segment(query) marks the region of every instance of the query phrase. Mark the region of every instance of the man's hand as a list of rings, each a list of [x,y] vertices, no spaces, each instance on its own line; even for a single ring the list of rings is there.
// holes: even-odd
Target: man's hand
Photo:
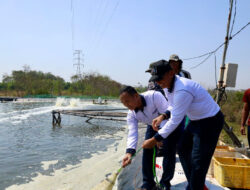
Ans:
[[[157,147],[159,148],[163,146],[163,142],[161,141],[159,142],[157,142]]]
[[[163,120],[164,120],[164,116],[162,115],[158,116],[157,118],[153,119],[152,124],[153,129],[156,131],[158,131],[158,127]]]
[[[157,140],[153,137],[149,139],[144,141],[142,147],[145,149],[151,149],[157,144]]]
[[[122,167],[124,168],[131,163],[132,154],[130,153],[126,153],[126,154],[123,159],[122,163]]]
[[[241,126],[240,130],[242,135],[246,135],[245,128],[244,126]]]

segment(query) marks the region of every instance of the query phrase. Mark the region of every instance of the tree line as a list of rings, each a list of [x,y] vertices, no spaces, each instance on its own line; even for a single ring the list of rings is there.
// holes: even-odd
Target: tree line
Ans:
[[[242,136],[240,133],[240,129],[241,117],[243,105],[243,100],[244,90],[236,90],[238,91],[232,90],[226,90],[226,91],[223,97],[222,96],[222,101],[220,102],[220,106],[223,113],[225,117],[226,122],[228,123],[231,128],[232,126],[232,130],[240,140],[241,141],[246,141],[246,136]],[[233,143],[231,139],[229,137],[223,129],[221,135],[220,139],[225,143],[233,145]],[[216,91],[213,90],[209,90],[209,92],[214,98],[216,94]]]
[[[111,79],[107,76],[96,73],[87,73],[80,75],[82,76],[74,75],[71,78],[71,82],[66,82],[62,77],[56,76],[50,73],[46,73],[39,71],[30,70],[30,67],[24,67],[24,70],[14,70],[10,75],[4,74],[0,83],[0,96],[16,96],[20,97],[41,95],[58,96],[88,96],[92,97],[97,96],[102,96],[118,98],[119,94],[122,84]],[[225,118],[230,124],[232,126],[238,137],[242,137],[239,133],[239,126],[241,118],[241,112],[243,104],[242,99],[244,91],[227,91],[221,103],[221,108],[225,116]],[[147,88],[139,84],[136,88],[138,92],[143,92],[147,90]],[[225,142],[230,143],[230,139],[223,132],[224,140]],[[213,96],[216,94],[214,90],[209,90],[209,93]]]
[[[23,97],[33,95],[41,95],[64,96],[103,96],[118,97],[120,89],[122,86],[120,83],[113,80],[109,77],[98,73],[87,73],[80,75],[82,76],[75,75],[71,77],[71,82],[66,82],[62,77],[56,76],[50,73],[46,73],[39,71],[30,70],[30,68],[26,66],[23,70],[15,70],[9,75],[5,73],[2,77],[2,82],[0,82],[0,95],[5,96],[14,96]]]

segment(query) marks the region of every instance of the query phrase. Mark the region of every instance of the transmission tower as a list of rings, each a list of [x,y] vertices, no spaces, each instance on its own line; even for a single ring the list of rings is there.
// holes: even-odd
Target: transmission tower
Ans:
[[[82,64],[83,62],[83,57],[82,50],[75,50],[74,55],[74,60],[75,64],[74,62],[73,66],[76,66],[76,77],[77,75],[79,80],[80,79],[82,78],[81,66],[83,69],[84,65]]]

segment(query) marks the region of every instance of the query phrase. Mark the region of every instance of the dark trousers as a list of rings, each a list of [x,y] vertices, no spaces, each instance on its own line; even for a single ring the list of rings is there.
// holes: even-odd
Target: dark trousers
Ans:
[[[173,178],[174,174],[176,158],[176,154],[177,144],[180,138],[183,129],[184,123],[184,119],[181,124],[177,127],[173,133],[169,135],[166,139],[163,140],[163,164],[162,162],[163,168],[163,173],[162,178],[160,182],[162,185],[168,188],[171,186],[170,181]],[[154,150],[152,149],[143,149],[142,168],[143,179],[143,183],[142,188],[151,189],[155,186],[155,183],[153,173],[153,156]],[[156,133],[153,129],[151,125],[147,125],[147,130],[145,136],[145,140],[152,138]]]
[[[191,121],[185,129],[184,131],[178,147],[180,160],[185,173],[186,177],[188,181],[188,185],[187,189],[192,190],[203,190],[206,176],[212,156],[216,147],[217,142],[224,123],[224,117],[220,110],[214,117],[206,118],[201,120],[195,121]]]
[[[247,135],[248,141],[248,145],[250,149],[250,126],[248,126]]]

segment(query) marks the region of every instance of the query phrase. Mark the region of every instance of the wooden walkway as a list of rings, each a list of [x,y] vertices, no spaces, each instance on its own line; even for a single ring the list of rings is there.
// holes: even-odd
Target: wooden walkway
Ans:
[[[118,109],[109,109],[103,110],[105,109],[86,110],[53,110],[52,113],[52,124],[55,125],[60,125],[61,123],[61,114],[70,115],[89,118],[85,121],[87,122],[92,119],[110,120],[119,121],[126,121],[127,112],[121,112],[122,110],[126,110],[128,109],[119,108],[121,109],[116,108]]]
[[[4,102],[15,101],[19,98],[15,97],[0,97],[0,102]]]

